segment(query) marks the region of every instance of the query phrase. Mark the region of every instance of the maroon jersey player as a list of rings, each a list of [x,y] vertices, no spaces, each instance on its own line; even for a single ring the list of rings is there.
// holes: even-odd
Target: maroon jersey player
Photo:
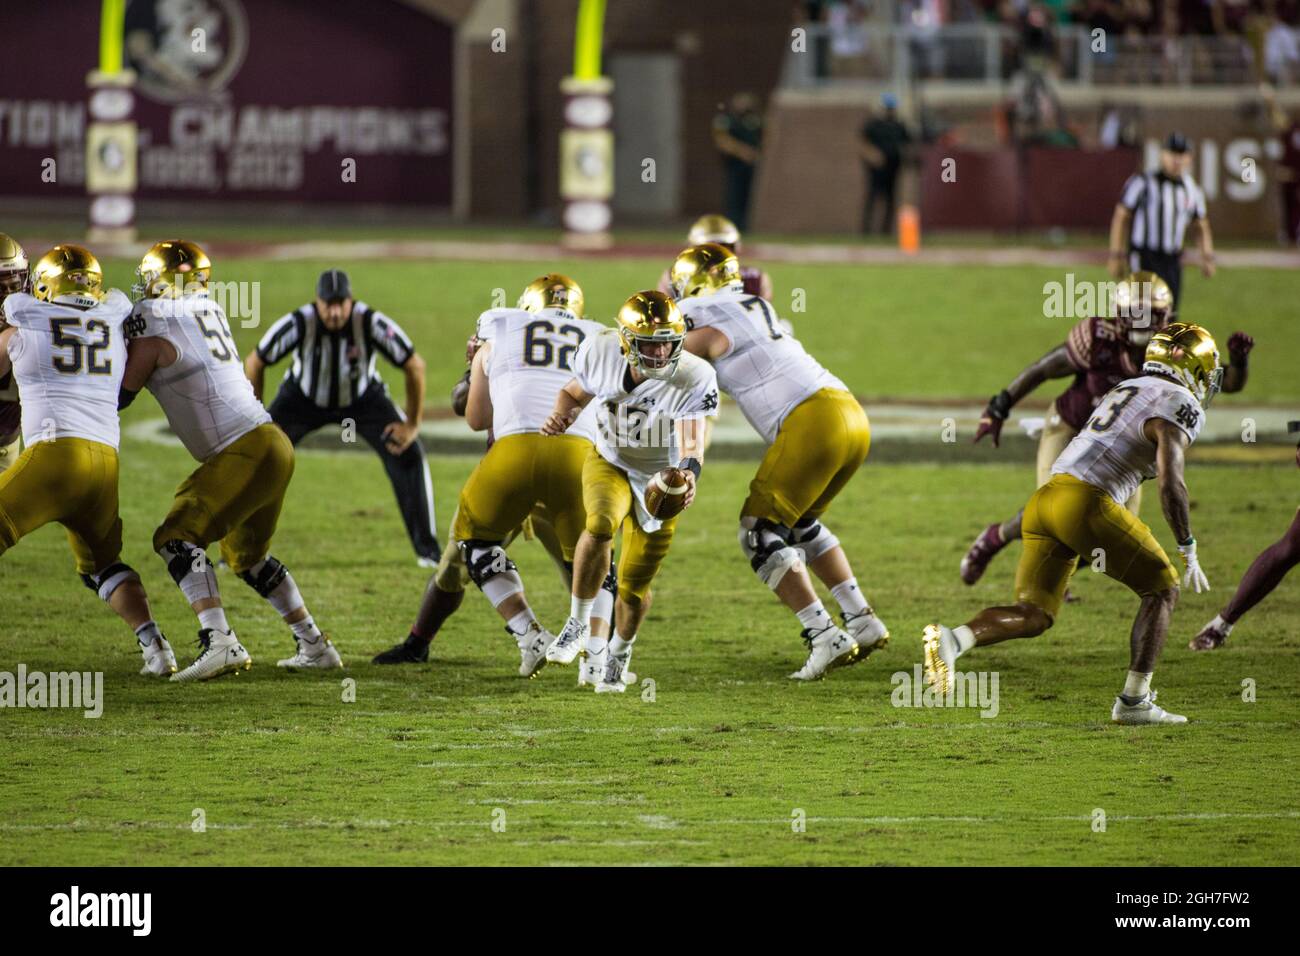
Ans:
[[[716,243],[739,255],[740,245],[740,233],[732,221],[722,215],[711,214],[699,217],[688,232],[688,245],[693,246],[705,243]],[[746,294],[760,297],[766,300],[771,300],[773,292],[771,277],[759,267],[742,265],[741,274]],[[672,295],[669,273],[666,269],[659,282],[658,290],[667,294]]]
[[[4,470],[18,458],[21,420],[21,410],[16,382],[8,365],[8,356],[0,356],[0,472]],[[0,233],[0,304],[10,293],[27,291],[29,284],[29,264],[24,250],[17,242],[7,235]],[[5,323],[0,313],[0,328]]]
[[[1024,369],[1004,390],[990,400],[980,420],[975,442],[990,434],[996,448],[1003,424],[1016,404],[1046,380],[1072,377],[1071,383],[1048,410],[1039,442],[1037,458],[1037,486],[1044,485],[1058,456],[1085,425],[1099,401],[1117,384],[1140,373],[1145,349],[1152,335],[1171,321],[1173,300],[1168,285],[1152,272],[1134,273],[1117,285],[1110,318],[1093,317],[1080,322],[1070,331],[1067,340]],[[1021,534],[1021,513],[1006,521],[990,525],[976,538],[960,564],[961,580],[971,586],[979,580],[995,554]],[[1223,392],[1236,392],[1245,386],[1248,357],[1254,339],[1239,331],[1229,338],[1230,365],[1225,374]],[[1141,493],[1139,489],[1125,505],[1135,515],[1139,510]]]

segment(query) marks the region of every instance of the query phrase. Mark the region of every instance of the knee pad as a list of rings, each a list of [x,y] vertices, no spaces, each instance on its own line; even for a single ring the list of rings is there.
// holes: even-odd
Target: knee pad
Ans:
[[[775,589],[788,571],[803,566],[803,554],[790,544],[792,530],[763,518],[742,518],[738,536],[740,546],[748,558],[754,571],[769,588]]]
[[[816,518],[801,518],[793,527],[791,535],[791,544],[803,551],[805,562],[810,562],[840,545],[839,539]]]
[[[288,574],[288,569],[273,556],[269,556],[261,562],[238,576],[263,598],[268,598],[284,580]]]
[[[131,580],[139,581],[140,579],[134,569],[124,563],[119,562],[110,565],[101,571],[91,574],[82,574],[81,579],[88,588],[96,592],[101,599],[107,602],[115,590],[122,584]]]
[[[471,581],[481,589],[494,577],[516,570],[516,566],[500,543],[476,539],[458,541],[457,545]]]
[[[176,584],[181,585],[186,576],[192,573],[205,573],[212,568],[211,562],[203,551],[187,542],[177,539],[172,539],[165,542],[159,550],[164,552],[167,569]]]

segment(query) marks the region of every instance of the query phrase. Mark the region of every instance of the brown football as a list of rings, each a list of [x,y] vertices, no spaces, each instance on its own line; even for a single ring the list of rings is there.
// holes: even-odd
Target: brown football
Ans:
[[[688,472],[682,469],[671,467],[662,470],[654,475],[647,484],[645,495],[645,503],[647,510],[652,517],[662,520],[678,515],[685,508],[685,494],[689,486]]]

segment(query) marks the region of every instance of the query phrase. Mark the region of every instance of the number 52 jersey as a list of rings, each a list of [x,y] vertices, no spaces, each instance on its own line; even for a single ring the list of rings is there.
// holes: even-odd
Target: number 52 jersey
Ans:
[[[29,447],[41,441],[73,436],[118,448],[120,435],[117,400],[127,358],[122,326],[131,312],[131,302],[120,290],[110,290],[103,301],[90,309],[40,301],[28,293],[13,293],[3,303],[6,322],[17,329],[8,347],[22,402],[21,420],[24,443]]]
[[[170,342],[179,354],[175,363],[158,368],[145,384],[163,409],[173,430],[193,457],[204,462],[256,427],[272,420],[247,380],[227,319],[220,305],[203,292],[173,298],[150,299],[139,302],[127,326],[128,338],[161,337]]]
[[[1058,458],[1051,471],[1053,475],[1068,474],[1102,489],[1117,503],[1125,502],[1144,480],[1156,477],[1156,446],[1144,434],[1144,423],[1153,418],[1168,420],[1183,430],[1191,443],[1198,437],[1204,422],[1204,411],[1188,389],[1162,376],[1145,375],[1122,382],[1105,395],[1089,420]]]

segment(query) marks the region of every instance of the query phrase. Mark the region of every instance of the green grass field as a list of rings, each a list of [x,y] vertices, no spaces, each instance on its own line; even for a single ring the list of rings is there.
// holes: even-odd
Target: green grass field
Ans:
[[[1296,505],[1297,472],[1289,464],[1190,465],[1194,524],[1213,592],[1184,595],[1155,685],[1189,726],[1139,729],[1111,726],[1108,709],[1124,675],[1134,598],[1119,585],[1084,572],[1057,627],[1040,638],[969,655],[964,667],[999,673],[999,712],[893,707],[891,675],[918,664],[920,627],[936,618],[952,623],[1008,598],[1017,549],[1009,550],[975,589],[960,584],[956,565],[975,531],[1018,507],[1033,488],[1028,464],[868,464],[828,515],[894,638],[888,650],[807,687],[785,679],[804,657],[796,623],[753,577],[735,544],[735,519],[754,463],[717,461],[706,468],[698,502],[683,519],[638,647],[635,670],[655,684],[618,697],[578,691],[574,668],[549,667],[533,682],[514,677],[518,656],[487,603],[475,592],[437,638],[428,667],[375,668],[368,658],[405,635],[427,576],[415,566],[379,462],[366,453],[302,452],[275,547],[349,665],[344,675],[285,675],[273,666],[293,645],[273,612],[233,575],[221,578],[232,621],[257,662],[251,673],[202,685],[169,685],[138,678],[139,655],[127,630],[75,579],[60,528],[44,528],[0,559],[0,670],[104,670],[104,715],[95,721],[70,710],[0,710],[0,864],[1130,864],[1232,865],[1300,863],[1300,756],[1294,744],[1300,724],[1299,587],[1290,579],[1237,628],[1227,649],[1201,656],[1184,644],[1217,611],[1256,552],[1283,531]],[[807,346],[869,399],[967,397],[978,406],[1025,362],[1064,337],[1066,322],[1041,318],[1041,287],[1053,270],[774,267],[781,308],[793,286],[807,290],[808,313],[791,315]],[[654,281],[660,262],[616,261],[530,264],[358,263],[350,269],[357,292],[405,324],[430,363],[430,404],[439,407],[463,364],[463,339],[498,286],[511,302],[526,279],[550,267],[570,270],[584,285],[593,317],[609,316],[628,292]],[[1290,369],[1299,278],[1263,269],[1188,280],[1188,314],[1222,334],[1241,326],[1258,337],[1248,400],[1300,403],[1300,387]],[[197,625],[148,542],[174,487],[193,467],[182,449],[128,438],[121,453],[125,559],[142,572],[158,618],[185,664]],[[220,277],[262,281],[263,324],[307,298],[323,262],[227,262]],[[558,628],[568,597],[539,546],[521,543],[514,550],[536,611]],[[458,456],[431,461],[443,528],[473,459]],[[126,414],[127,425],[161,414],[146,395]],[[1149,499],[1145,513],[1167,548],[1171,538]],[[111,262],[110,280],[127,284],[127,265]],[[1256,682],[1257,702],[1242,701],[1245,680]],[[355,702],[344,702],[344,678],[355,680]],[[236,329],[246,350],[259,330]],[[190,826],[202,809],[206,832]]]

